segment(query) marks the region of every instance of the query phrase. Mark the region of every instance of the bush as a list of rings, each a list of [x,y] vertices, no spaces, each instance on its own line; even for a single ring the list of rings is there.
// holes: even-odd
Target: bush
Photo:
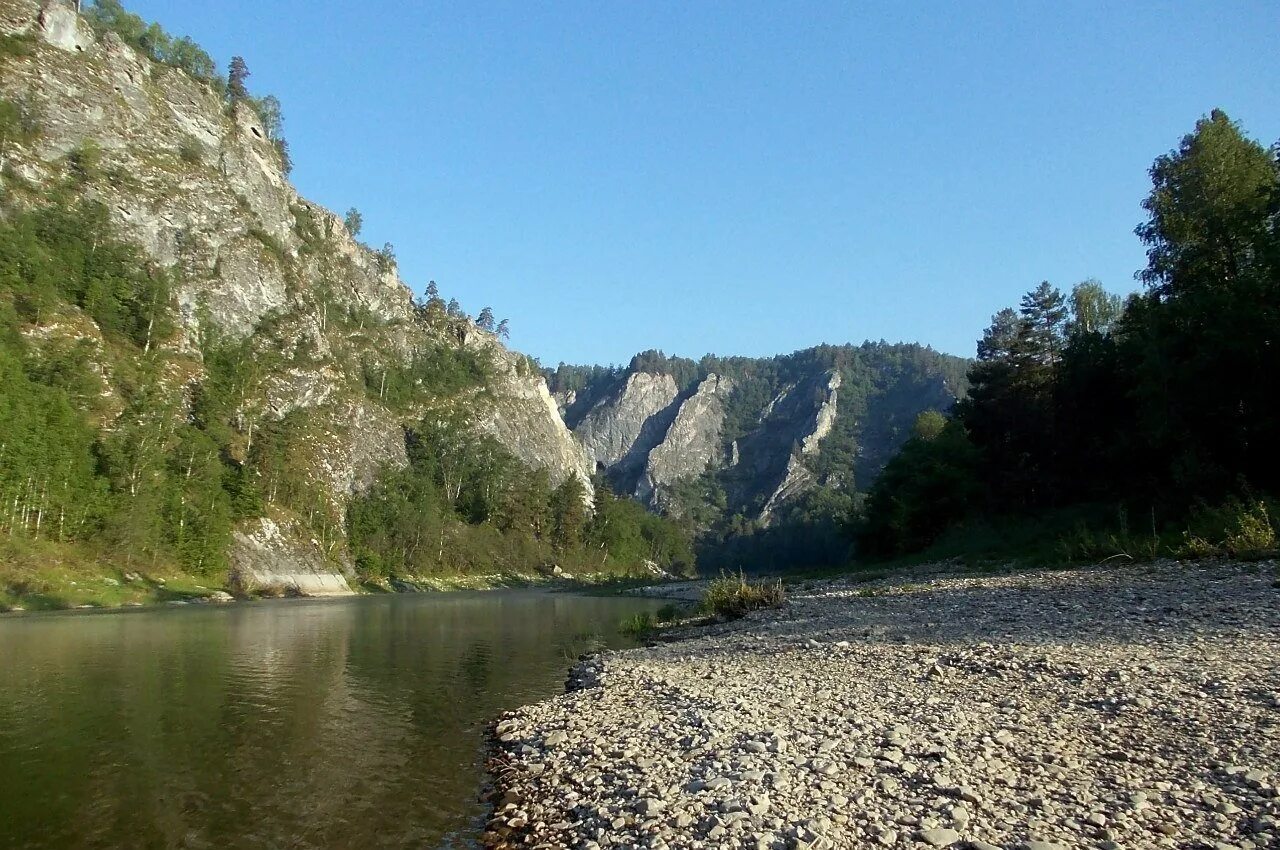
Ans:
[[[203,159],[203,148],[199,141],[192,137],[186,136],[179,145],[178,152],[180,159],[184,162],[190,165],[198,165],[202,163]]]
[[[620,626],[620,632],[641,639],[650,637],[663,626],[673,625],[681,619],[683,609],[675,603],[667,603],[654,612],[640,612],[624,620]]]
[[[708,585],[701,603],[702,610],[722,620],[737,619],[754,610],[771,607],[779,607],[785,600],[785,593],[781,580],[775,582],[761,581],[748,581],[740,571],[736,576],[722,573],[719,578],[711,581]]]
[[[1236,512],[1232,529],[1228,533],[1224,542],[1226,551],[1234,557],[1243,558],[1265,557],[1275,551],[1277,547],[1276,533],[1268,512],[1267,503],[1256,499],[1252,504],[1242,505]]]

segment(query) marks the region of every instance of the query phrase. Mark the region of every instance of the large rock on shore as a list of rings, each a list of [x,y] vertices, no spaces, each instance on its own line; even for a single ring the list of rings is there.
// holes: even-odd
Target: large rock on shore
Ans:
[[[1272,848],[1280,846],[1280,593],[1273,564],[1204,566],[1169,563],[1148,567],[828,584],[797,593],[783,611],[759,613],[688,640],[588,659],[575,674],[583,689],[510,714],[496,727],[500,793],[486,839],[493,846],[816,848]]]

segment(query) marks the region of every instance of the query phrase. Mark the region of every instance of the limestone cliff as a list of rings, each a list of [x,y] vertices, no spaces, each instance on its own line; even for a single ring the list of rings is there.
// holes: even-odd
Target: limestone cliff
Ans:
[[[698,475],[720,463],[724,456],[722,440],[726,398],[734,385],[730,379],[711,374],[700,382],[692,395],[680,402],[674,418],[659,442],[648,452],[643,473],[635,489],[635,496],[661,510],[669,506],[668,490],[681,480]]]
[[[697,362],[646,351],[625,370],[563,366],[548,374],[554,382],[574,382],[575,390],[555,387],[575,433],[618,490],[631,493],[659,511],[678,514],[690,507],[678,496],[683,483],[706,478],[712,490],[720,492],[725,514],[740,514],[765,526],[816,488],[864,489],[909,433],[916,416],[925,409],[947,410],[964,391],[967,362],[917,345],[867,343],[860,346],[823,346],[773,358],[705,358]],[[589,410],[575,417],[585,398],[591,400]]]
[[[340,532],[346,499],[368,487],[384,464],[405,464],[404,427],[438,407],[462,408],[477,429],[492,435],[529,467],[546,467],[556,483],[573,474],[588,484],[593,463],[569,433],[537,367],[464,318],[428,314],[399,276],[393,258],[359,243],[339,216],[301,197],[283,174],[281,156],[256,112],[241,102],[229,107],[221,93],[174,68],[154,62],[110,33],[98,36],[68,4],[32,0],[0,0],[0,34],[25,46],[4,59],[0,96],[19,105],[39,124],[39,134],[21,144],[6,144],[0,190],[6,204],[35,207],[55,188],[105,204],[115,230],[173,273],[178,334],[162,342],[175,364],[165,385],[176,417],[189,417],[190,390],[205,376],[204,351],[209,339],[242,342],[264,365],[235,422],[246,451],[261,430],[291,417],[306,431],[291,455],[325,496],[331,538],[319,542],[286,517],[251,522],[235,534],[233,565],[250,580],[264,582],[267,574],[293,576],[284,583],[300,588],[339,589],[346,583],[330,578],[347,568]],[[490,372],[486,392],[457,398],[425,397],[391,405],[375,379],[429,351],[466,350],[479,356]]]
[[[673,406],[678,394],[675,380],[669,375],[638,372],[627,376],[615,392],[592,407],[574,429],[575,434],[598,469],[621,472],[630,470],[642,465],[645,457],[657,442],[674,412]]]

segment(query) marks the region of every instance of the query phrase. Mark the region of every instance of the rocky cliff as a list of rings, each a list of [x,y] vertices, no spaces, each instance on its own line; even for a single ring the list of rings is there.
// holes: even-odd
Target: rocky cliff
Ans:
[[[241,345],[262,365],[235,416],[238,444],[249,450],[258,434],[282,421],[301,422],[302,433],[289,446],[289,456],[325,498],[320,510],[333,521],[303,525],[287,509],[248,523],[234,534],[232,566],[253,581],[340,590],[347,563],[341,532],[345,500],[369,486],[384,465],[405,463],[404,426],[425,416],[465,413],[479,433],[490,433],[527,466],[547,468],[554,484],[573,474],[588,484],[593,462],[570,434],[536,367],[466,319],[424,309],[398,275],[393,257],[361,244],[337,215],[299,196],[284,174],[280,151],[256,111],[242,102],[230,106],[216,88],[141,54],[112,32],[98,33],[65,3],[0,0],[0,35],[7,41],[0,76],[0,97],[19,106],[39,131],[5,147],[0,197],[7,209],[35,208],[56,191],[102,202],[118,235],[141,247],[152,262],[173,273],[176,334],[156,343],[170,363],[163,385],[177,422],[191,417],[192,392],[206,377],[210,340]],[[393,403],[387,393],[387,377],[439,352],[464,352],[483,364],[487,377],[483,393],[419,393]],[[130,414],[123,410],[103,428],[124,428]],[[91,319],[81,316],[79,337],[94,335]]]
[[[634,495],[658,510],[678,514],[689,509],[686,485],[702,478],[729,514],[738,513],[764,527],[774,522],[779,513],[819,487],[863,490],[906,437],[918,413],[928,409],[947,410],[965,390],[966,360],[939,354],[923,346],[868,343],[861,346],[822,346],[774,358],[705,358],[697,362],[650,352],[637,356],[627,369],[610,371],[594,367],[564,367],[548,373],[570,426],[617,489]]]

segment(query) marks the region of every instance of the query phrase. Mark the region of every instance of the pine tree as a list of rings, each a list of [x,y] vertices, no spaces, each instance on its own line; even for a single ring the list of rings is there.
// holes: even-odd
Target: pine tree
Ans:
[[[246,81],[250,74],[245,61],[242,56],[234,56],[229,63],[228,76],[228,95],[233,103],[247,99],[249,95],[246,85]]]
[[[353,238],[359,236],[363,226],[363,216],[357,208],[351,207],[346,212],[343,220],[346,227]]]
[[[476,324],[480,329],[491,332],[495,331],[495,320],[494,313],[491,307],[485,306],[480,312],[476,320]]]

